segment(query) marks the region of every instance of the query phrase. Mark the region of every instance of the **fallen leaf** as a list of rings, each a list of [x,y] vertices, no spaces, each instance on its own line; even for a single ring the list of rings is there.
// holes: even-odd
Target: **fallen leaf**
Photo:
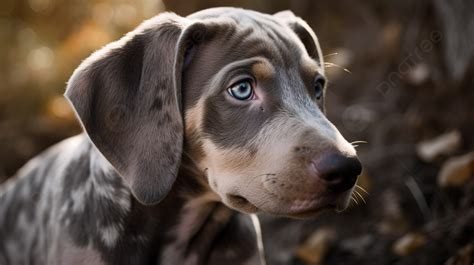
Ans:
[[[441,135],[433,139],[423,141],[416,145],[416,149],[418,156],[423,160],[427,162],[432,162],[438,157],[442,155],[447,155],[451,154],[459,148],[461,144],[461,135],[459,131],[451,131],[451,132]]]
[[[406,256],[412,253],[413,251],[422,246],[427,242],[426,238],[423,234],[419,233],[408,233],[399,239],[395,242],[392,249],[395,254],[402,256]]]
[[[332,244],[333,244],[336,238],[336,230],[329,228],[321,228],[316,231],[307,239],[305,243],[296,250],[296,255],[304,264],[309,265],[317,265],[322,264],[323,261]]]
[[[451,158],[444,163],[438,175],[438,185],[442,187],[454,186],[458,186],[462,185],[472,178],[474,174],[474,152],[473,152],[460,156]]]

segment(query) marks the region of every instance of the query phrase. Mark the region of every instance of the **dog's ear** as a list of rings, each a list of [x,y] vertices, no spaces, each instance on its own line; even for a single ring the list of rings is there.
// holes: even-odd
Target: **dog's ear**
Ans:
[[[183,120],[181,106],[181,75],[188,41],[183,38],[186,28],[189,24],[189,20],[171,13],[164,13],[145,22],[119,40],[106,46],[89,57],[75,71],[68,83],[65,95],[75,110],[85,131],[98,149],[124,179],[129,186],[134,196],[143,204],[155,204],[162,200],[170,191],[178,173],[183,147]]]
[[[295,16],[293,12],[286,10],[287,11],[282,11],[274,14],[274,16],[283,21],[292,29],[302,42],[311,58],[315,59],[320,65],[323,65],[323,59],[320,47],[319,42],[316,35],[309,25],[305,21],[299,17]]]

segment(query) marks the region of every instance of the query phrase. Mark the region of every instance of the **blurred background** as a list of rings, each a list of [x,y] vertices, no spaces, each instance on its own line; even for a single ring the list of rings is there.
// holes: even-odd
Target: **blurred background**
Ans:
[[[336,0],[328,1],[294,0],[251,1],[183,0],[128,0],[61,1],[57,0],[1,0],[0,8],[0,183],[12,176],[21,165],[47,147],[81,131],[69,105],[62,96],[65,84],[75,67],[93,51],[131,30],[143,20],[164,11],[171,11],[184,16],[201,9],[216,6],[238,6],[268,13],[289,9],[309,23],[317,34],[325,56],[327,71],[330,81],[327,97],[327,114],[349,141],[362,141],[357,148],[365,169],[358,183],[364,189],[345,213],[325,215],[314,221],[294,221],[263,216],[263,227],[269,264],[418,264],[473,265],[474,258],[474,0],[365,1]]]

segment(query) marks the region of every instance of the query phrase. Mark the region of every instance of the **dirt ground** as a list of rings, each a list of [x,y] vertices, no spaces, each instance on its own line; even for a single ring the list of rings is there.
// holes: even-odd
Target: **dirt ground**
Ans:
[[[297,221],[263,216],[263,230],[267,251],[268,264],[296,264],[435,265],[472,265],[474,261],[474,157],[474,103],[474,2],[467,0],[393,1],[389,4],[373,0],[358,2],[346,0],[320,1],[222,1],[172,0],[153,5],[157,11],[164,8],[183,15],[208,7],[222,5],[240,6],[270,13],[289,8],[309,23],[318,35],[327,64],[327,73],[330,80],[326,104],[328,117],[349,141],[365,141],[357,149],[365,170],[358,183],[365,191],[358,189],[360,195],[347,211],[337,214],[324,214],[315,220]],[[0,100],[0,181],[7,179],[27,160],[51,144],[80,131],[79,126],[61,96],[67,77],[88,53],[132,28],[142,18],[150,14],[136,11],[136,17],[110,29],[88,21],[96,6],[85,6],[73,11],[64,6],[53,6],[54,11],[62,10],[67,23],[58,26],[53,18],[48,18],[51,11],[32,12],[26,3],[19,2],[0,17],[5,24],[0,29],[0,53],[6,61],[0,68],[0,78],[6,80],[0,90],[4,95]],[[49,45],[54,56],[53,70],[35,65],[35,56],[48,56],[39,45]],[[20,75],[23,61],[33,64],[28,76]],[[76,43],[91,36],[97,41],[80,48]],[[35,30],[34,38],[44,38],[30,45],[23,42],[32,38],[29,29]],[[425,154],[420,148],[431,150]],[[46,78],[44,73],[55,73]]]

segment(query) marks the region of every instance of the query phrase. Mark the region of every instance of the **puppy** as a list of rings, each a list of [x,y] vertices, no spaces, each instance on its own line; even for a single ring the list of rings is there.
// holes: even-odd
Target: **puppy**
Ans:
[[[89,57],[77,68],[69,81],[65,95],[73,107],[84,129],[84,134],[63,141],[32,160],[0,192],[0,264],[258,264],[254,231],[246,214],[264,212],[285,217],[306,218],[328,209],[342,210],[346,207],[361,167],[354,149],[324,115],[324,93],[326,82],[321,51],[315,34],[305,22],[288,11],[271,15],[235,8],[213,8],[182,17],[169,13],[159,15],[145,22],[121,39],[106,46]]]

